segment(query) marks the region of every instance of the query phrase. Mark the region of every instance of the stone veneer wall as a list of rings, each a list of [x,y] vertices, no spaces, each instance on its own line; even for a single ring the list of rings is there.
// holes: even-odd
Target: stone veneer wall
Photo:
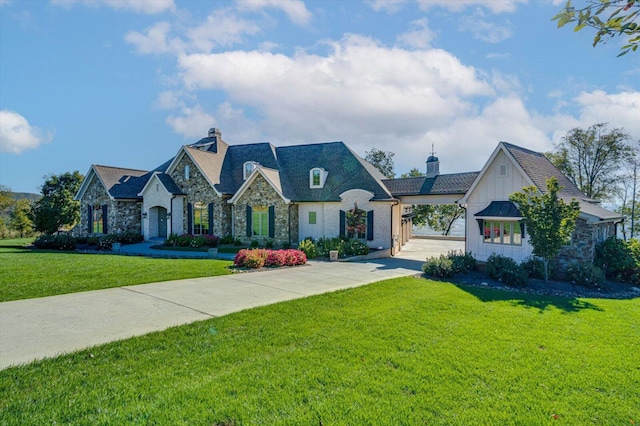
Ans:
[[[220,236],[231,235],[231,206],[227,202],[230,196],[220,197],[212,187],[196,166],[187,155],[183,155],[181,159],[170,176],[182,191],[187,194],[186,198],[183,205],[183,228],[182,232],[174,229],[174,233],[178,234],[183,233],[191,233],[192,230],[188,230],[188,216],[187,203],[195,204],[199,202],[207,205],[210,203],[214,203],[214,221],[213,234]],[[190,175],[189,180],[185,178],[184,170],[187,164],[190,170]]]
[[[78,236],[83,236],[88,235],[88,227],[87,206],[107,205],[107,233],[118,233],[127,231],[141,233],[141,201],[126,201],[112,200],[104,187],[100,182],[97,176],[93,175],[92,180],[89,184],[81,201],[80,214],[80,222],[73,230],[73,235]]]
[[[615,225],[610,222],[595,224],[588,224],[584,219],[577,219],[576,226],[572,239],[572,245],[563,247],[556,259],[557,259],[563,269],[569,264],[574,261],[593,261],[595,256],[595,249],[597,244],[601,242],[609,236],[615,235]]]
[[[296,242],[293,238],[293,229],[291,229],[290,216],[290,210],[289,206],[267,181],[260,175],[255,178],[252,184],[236,202],[234,206],[235,213],[234,218],[234,237],[246,243],[256,240],[263,243],[272,239],[265,237],[248,237],[246,234],[246,206],[275,206],[275,229],[273,241],[277,244],[287,244]],[[290,228],[292,233],[290,238]]]

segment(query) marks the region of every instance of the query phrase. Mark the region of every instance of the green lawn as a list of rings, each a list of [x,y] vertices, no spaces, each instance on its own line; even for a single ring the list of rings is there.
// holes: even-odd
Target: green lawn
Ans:
[[[25,244],[22,240],[3,240],[0,244],[0,302],[69,293],[161,281],[228,274],[231,261],[205,259],[157,259],[141,257],[100,254],[80,254],[73,252],[46,251],[17,248]]]
[[[624,425],[640,424],[640,300],[565,299],[466,287],[414,278],[402,278],[344,291],[259,308],[98,347],[54,359],[0,371],[0,424],[14,425],[69,424],[302,425],[501,425],[505,424]]]

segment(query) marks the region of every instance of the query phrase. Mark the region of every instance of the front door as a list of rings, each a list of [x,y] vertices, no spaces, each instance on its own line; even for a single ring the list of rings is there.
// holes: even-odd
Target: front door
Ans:
[[[159,238],[167,238],[167,211],[166,209],[162,207],[158,207],[157,209],[158,213],[158,234],[157,234]]]

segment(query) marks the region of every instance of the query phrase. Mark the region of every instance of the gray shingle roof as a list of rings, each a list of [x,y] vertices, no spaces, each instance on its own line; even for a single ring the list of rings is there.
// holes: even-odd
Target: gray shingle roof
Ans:
[[[392,199],[391,195],[381,181],[382,175],[378,172],[373,174],[369,170],[371,166],[354,153],[342,142],[323,143],[282,147],[276,148],[277,159],[280,166],[282,187],[284,195],[288,198],[295,201],[340,201],[340,194],[348,190],[357,188],[369,191],[374,194],[373,200],[385,200]],[[329,173],[323,187],[311,189],[309,183],[309,171],[314,168],[322,168]]]
[[[220,170],[219,184],[214,185],[219,192],[226,194],[234,194],[241,187],[244,182],[243,175],[243,166],[245,162],[252,161],[256,162],[267,168],[279,170],[280,168],[275,156],[273,147],[268,143],[255,143],[257,144],[239,145],[229,145]]]
[[[140,170],[94,165],[93,168],[100,178],[111,196],[116,199],[142,199],[138,194],[144,187],[151,176],[152,172]]]
[[[186,195],[178,186],[170,176],[170,175],[164,173],[160,173],[156,175],[160,181],[167,190],[170,193],[174,195]]]
[[[437,175],[435,178],[419,177],[392,179],[383,180],[383,182],[393,196],[414,195],[458,194],[465,194],[471,186],[480,172],[468,172],[464,173]]]
[[[505,142],[501,142],[511,154],[541,192],[547,193],[546,180],[552,177],[557,177],[559,184],[563,188],[559,194],[561,198],[570,197],[574,197],[578,199],[587,199],[586,195],[579,190],[577,186],[558,169],[541,153],[536,152]]]

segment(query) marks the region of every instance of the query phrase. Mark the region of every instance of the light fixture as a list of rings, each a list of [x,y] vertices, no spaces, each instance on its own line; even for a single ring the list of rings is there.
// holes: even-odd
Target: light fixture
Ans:
[[[143,218],[147,218],[148,214],[147,212],[143,212],[142,215]]]

